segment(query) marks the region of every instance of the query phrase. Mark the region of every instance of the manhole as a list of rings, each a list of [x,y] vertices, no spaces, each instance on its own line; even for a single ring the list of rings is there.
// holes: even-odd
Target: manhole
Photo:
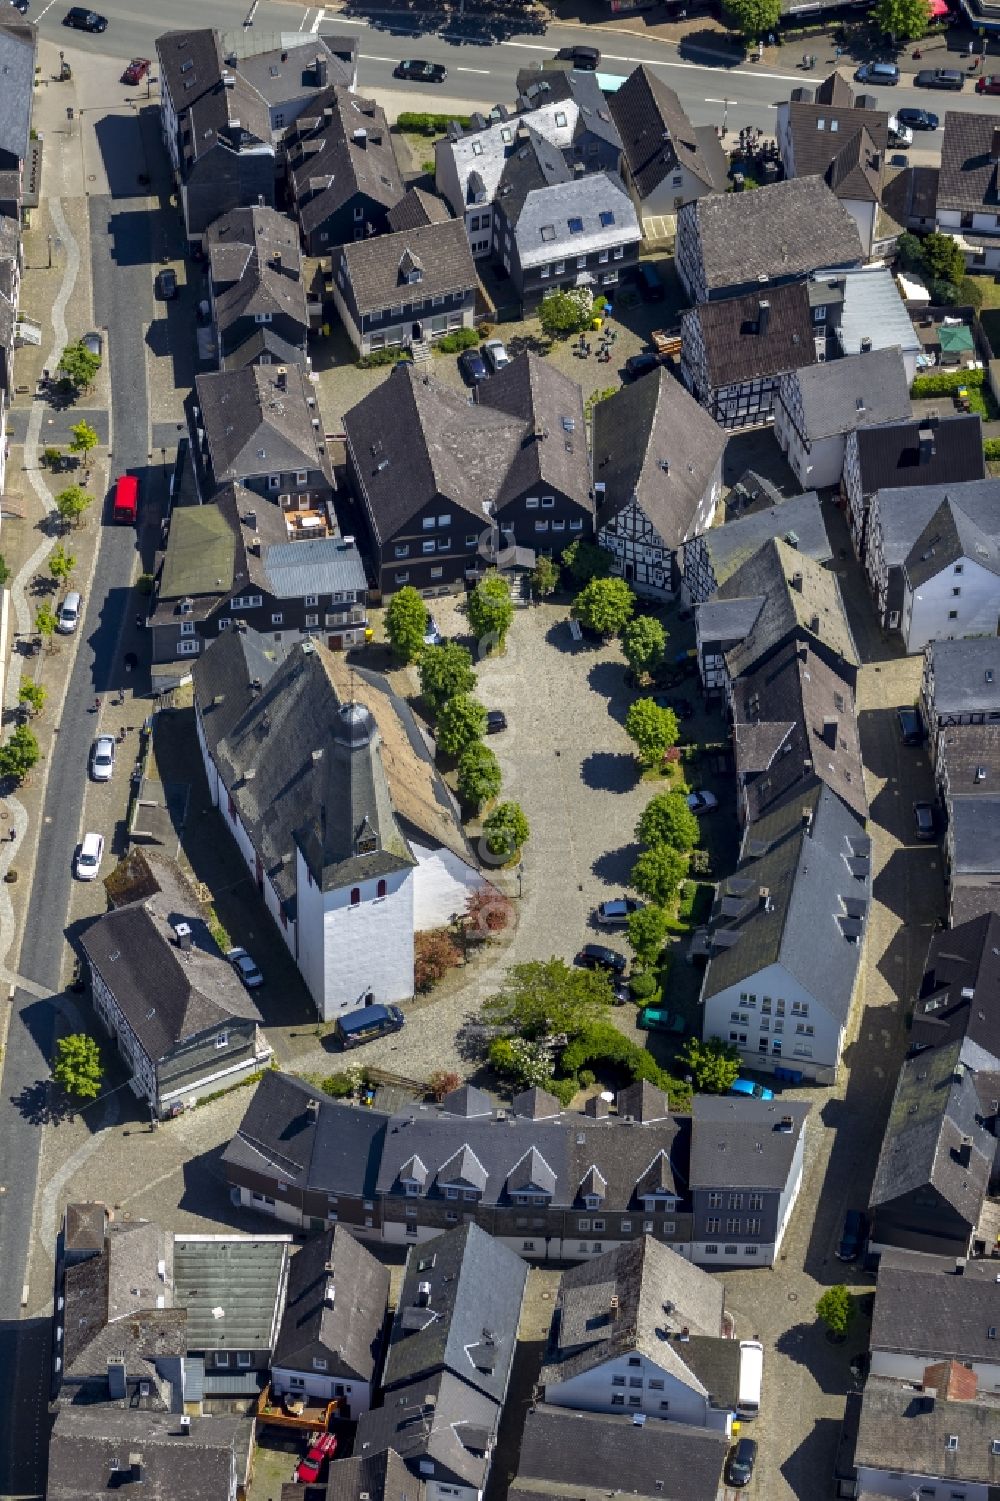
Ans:
[[[794,1303],[798,1301],[798,1295],[793,1292],[788,1292],[787,1298],[789,1302]]]
[[[96,182],[96,174],[88,174],[87,181],[92,182]]]

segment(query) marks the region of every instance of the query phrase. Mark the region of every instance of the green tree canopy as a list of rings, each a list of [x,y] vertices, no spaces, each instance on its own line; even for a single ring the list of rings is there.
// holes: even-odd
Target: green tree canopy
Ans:
[[[101,358],[91,352],[80,341],[66,346],[61,357],[57,368],[72,384],[79,391],[89,388],[101,366]]]
[[[647,971],[656,967],[667,938],[669,923],[668,915],[662,908],[655,905],[647,905],[629,914],[626,924],[627,938],[638,963]]]
[[[64,523],[78,523],[86,510],[93,502],[93,497],[79,485],[70,485],[58,494],[55,498],[55,504],[57,512]]]
[[[924,36],[930,23],[930,7],[926,0],[877,0],[872,9],[872,16],[877,26],[897,43],[912,41]]]
[[[580,969],[569,966],[561,959],[553,957],[546,961],[529,961],[509,968],[500,991],[485,1001],[481,1009],[482,1018],[488,1025],[509,1028],[533,1041],[549,1033],[565,1033],[572,1037],[579,1034],[588,1024],[599,1019],[614,1002],[611,981],[605,972]]]
[[[640,677],[652,673],[663,662],[666,646],[666,633],[661,623],[651,616],[640,616],[628,622],[622,633],[622,651],[633,672]]]
[[[681,882],[687,873],[688,858],[668,845],[654,845],[639,855],[632,869],[629,883],[650,901],[660,906],[667,907],[673,902]]]
[[[419,672],[423,697],[434,711],[438,711],[450,699],[459,694],[469,693],[475,687],[476,681],[470,652],[458,642],[447,641],[435,646],[425,648],[420,659]]]
[[[33,715],[41,712],[47,697],[47,691],[44,685],[30,678],[23,678],[19,686],[18,695],[19,702],[26,705]]]
[[[481,648],[489,648],[493,645],[502,649],[514,615],[509,583],[497,573],[490,573],[480,581],[468,599],[468,617],[471,628]]]
[[[43,604],[36,613],[35,628],[44,639],[51,639],[58,623],[58,618],[49,605]]]
[[[635,595],[623,579],[614,577],[598,578],[594,577],[588,582],[577,596],[573,606],[573,613],[587,628],[605,636],[615,635],[622,631],[631,618],[635,604]]]
[[[698,820],[688,807],[685,794],[678,792],[666,792],[655,795],[646,806],[636,826],[636,838],[645,845],[667,844],[685,854],[698,844],[699,832]]]
[[[678,1063],[691,1073],[696,1091],[721,1094],[729,1090],[739,1074],[740,1060],[738,1051],[730,1044],[719,1038],[712,1037],[703,1041],[695,1037],[690,1037],[678,1054]]]
[[[593,314],[593,295],[585,289],[573,291],[555,291],[544,297],[538,312],[543,331],[549,338],[564,337],[581,332],[589,327]]]
[[[583,585],[597,577],[609,577],[613,559],[607,549],[578,538],[561,553],[561,562],[570,572],[573,578],[578,584]]]
[[[48,566],[50,575],[56,583],[65,582],[73,573],[77,564],[77,557],[68,551],[60,541],[49,555]]]
[[[498,796],[502,786],[502,775],[498,760],[494,753],[478,739],[466,747],[459,760],[457,771],[457,785],[459,794],[465,804],[476,809]]]
[[[81,421],[71,427],[71,441],[69,445],[71,452],[82,455],[86,464],[87,457],[93,448],[97,446],[99,439],[97,432],[84,420]]]
[[[436,738],[439,749],[447,756],[459,758],[471,744],[481,739],[486,729],[487,716],[484,706],[469,694],[458,694],[443,705],[438,715],[436,727]]]
[[[505,856],[512,859],[529,838],[530,830],[527,818],[517,802],[507,801],[498,805],[484,820],[483,831],[487,847],[494,856]]]
[[[543,598],[551,595],[558,586],[560,574],[557,566],[552,559],[546,556],[539,556],[531,576],[532,589],[536,595]]]
[[[678,724],[676,716],[672,710],[659,706],[649,697],[636,699],[630,706],[626,716],[625,727],[626,732],[636,745],[640,759],[644,765],[652,767],[658,763],[667,749],[675,744],[678,736]]]
[[[921,253],[924,270],[930,278],[955,284],[959,283],[965,275],[965,262],[963,254],[957,243],[950,235],[934,232],[924,237],[921,244]]]
[[[725,9],[732,20],[736,29],[748,40],[759,39],[776,28],[780,20],[781,10],[780,0],[726,0]]]
[[[412,662],[420,656],[424,648],[423,638],[428,626],[428,612],[423,600],[417,590],[411,586],[405,586],[392,595],[386,608],[385,619],[386,634],[395,655],[404,662]]]
[[[836,1284],[827,1288],[816,1304],[816,1313],[832,1335],[838,1338],[844,1337],[857,1312],[857,1304],[855,1298],[843,1284]]]
[[[94,1099],[100,1094],[103,1072],[100,1049],[93,1037],[83,1033],[69,1035],[57,1040],[53,1076],[55,1080],[66,1093],[81,1099]]]
[[[25,780],[41,755],[39,743],[33,732],[25,725],[20,725],[13,732],[9,738],[0,748],[0,777],[12,778],[19,784]]]

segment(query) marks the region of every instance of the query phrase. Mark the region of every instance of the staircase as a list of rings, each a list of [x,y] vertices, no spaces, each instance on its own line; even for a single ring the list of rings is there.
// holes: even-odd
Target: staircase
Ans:
[[[414,363],[425,363],[431,360],[432,355],[430,342],[425,339],[413,341],[410,347]]]

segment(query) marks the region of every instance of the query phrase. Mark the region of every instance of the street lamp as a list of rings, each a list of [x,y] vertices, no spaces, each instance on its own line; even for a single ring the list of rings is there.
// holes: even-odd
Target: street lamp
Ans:
[[[52,255],[53,237],[50,232],[47,236],[48,260],[47,269],[51,269],[52,265]]]

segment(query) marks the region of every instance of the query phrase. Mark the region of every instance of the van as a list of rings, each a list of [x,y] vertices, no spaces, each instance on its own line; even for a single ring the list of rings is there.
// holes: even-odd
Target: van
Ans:
[[[750,1421],[755,1419],[759,1411],[761,1396],[763,1368],[763,1345],[757,1341],[741,1341],[737,1407],[737,1414],[742,1421]]]
[[[116,523],[135,524],[138,510],[138,480],[135,476],[126,474],[121,476],[116,480],[112,506],[112,518]]]
[[[58,612],[57,623],[57,630],[62,634],[73,634],[77,628],[82,603],[81,594],[76,591],[71,591],[65,598]]]
[[[403,1027],[405,1019],[401,1010],[395,1006],[370,1005],[341,1016],[336,1022],[335,1035],[344,1049],[352,1048],[399,1030]]]

